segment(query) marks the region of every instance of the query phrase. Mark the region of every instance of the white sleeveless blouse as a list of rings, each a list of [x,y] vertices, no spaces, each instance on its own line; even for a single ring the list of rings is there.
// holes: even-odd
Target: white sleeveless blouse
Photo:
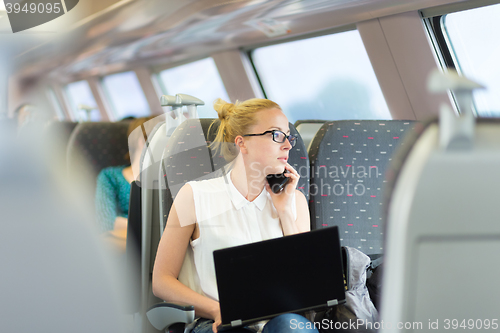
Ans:
[[[282,237],[283,233],[276,209],[273,205],[270,196],[264,188],[260,194],[254,201],[250,202],[236,189],[231,180],[230,172],[225,176],[208,180],[188,182],[192,188],[193,192],[196,218],[200,232],[200,237],[190,242],[194,253],[194,261],[201,288],[206,296],[218,301],[218,295],[213,258],[213,251],[219,249],[275,238]],[[292,209],[296,220],[296,204],[294,198]]]

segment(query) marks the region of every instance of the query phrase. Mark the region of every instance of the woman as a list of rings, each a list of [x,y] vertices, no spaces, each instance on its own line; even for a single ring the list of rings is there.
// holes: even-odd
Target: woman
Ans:
[[[129,145],[129,152],[125,158],[132,161],[131,166],[124,165],[105,168],[100,172],[97,178],[96,196],[95,199],[98,224],[101,230],[111,236],[123,241],[122,247],[124,248],[126,236],[128,218],[129,200],[131,186],[131,182],[135,180],[133,170],[138,170],[138,168],[144,140],[132,140],[137,141],[136,145]],[[131,133],[151,118],[138,118],[131,121],[127,133],[127,137],[130,137]]]
[[[177,195],[168,217],[167,225],[159,245],[153,273],[153,291],[156,296],[167,301],[194,304],[196,314],[200,319],[192,332],[216,332],[221,320],[212,254],[213,250],[309,231],[310,225],[308,206],[304,195],[295,189],[300,176],[287,162],[289,153],[296,141],[295,137],[290,135],[289,122],[279,106],[274,102],[263,99],[253,99],[233,105],[218,99],[214,105],[221,121],[214,144],[220,148],[226,160],[232,160],[230,172],[223,177],[196,182],[190,182],[183,186]],[[195,266],[204,295],[195,292],[177,280],[189,243],[193,249]],[[302,316],[290,314],[274,318],[264,328],[264,332],[290,329],[290,320],[307,321]],[[267,183],[265,175],[285,172],[290,179],[282,193],[274,194]]]

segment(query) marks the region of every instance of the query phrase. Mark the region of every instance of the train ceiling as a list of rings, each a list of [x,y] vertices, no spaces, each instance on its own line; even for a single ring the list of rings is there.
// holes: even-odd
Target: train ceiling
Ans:
[[[85,75],[102,75],[136,65],[177,63],[193,58],[200,58],[222,50],[260,44],[282,39],[346,25],[383,16],[456,2],[456,0],[169,0],[125,0],[119,1],[81,0],[75,9],[53,21],[27,31],[13,35],[1,31],[5,28],[6,16],[0,12],[0,42],[13,37],[27,41],[20,47],[13,46],[18,75],[22,77],[38,77],[47,76],[53,80],[66,81]]]

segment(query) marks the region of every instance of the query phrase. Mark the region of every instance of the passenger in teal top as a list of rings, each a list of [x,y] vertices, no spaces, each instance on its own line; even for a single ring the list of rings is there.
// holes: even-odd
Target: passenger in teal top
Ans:
[[[96,197],[96,209],[99,228],[104,232],[113,230],[115,225],[115,221],[117,217],[128,218],[129,200],[130,190],[131,186],[127,179],[123,176],[123,171],[127,166],[117,166],[103,169],[98,176],[97,180]]]
[[[102,169],[97,178],[96,194],[95,201],[98,227],[104,232],[117,239],[125,244],[128,219],[129,200],[131,187],[130,183],[134,180],[134,171],[138,176],[139,162],[144,140],[142,129],[139,133],[133,131],[151,118],[139,118],[132,121],[129,126],[127,133],[127,137],[131,138],[131,133],[134,132],[132,142],[137,142],[133,147],[129,146],[129,152],[125,158],[132,161],[132,165],[127,165],[109,167]]]

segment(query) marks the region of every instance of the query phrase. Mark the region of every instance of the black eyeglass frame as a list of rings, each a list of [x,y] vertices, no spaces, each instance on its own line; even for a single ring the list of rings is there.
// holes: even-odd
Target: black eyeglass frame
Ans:
[[[277,143],[284,143],[287,138],[289,142],[292,147],[292,148],[296,145],[298,137],[298,135],[297,134],[293,134],[287,135],[283,132],[279,130],[269,130],[259,134],[247,134],[243,135],[244,137],[247,136],[261,136],[265,135],[269,133],[272,133],[272,140]],[[275,139],[275,135],[273,135],[277,132],[279,132],[283,134],[284,136],[284,140],[281,142],[276,141]]]

